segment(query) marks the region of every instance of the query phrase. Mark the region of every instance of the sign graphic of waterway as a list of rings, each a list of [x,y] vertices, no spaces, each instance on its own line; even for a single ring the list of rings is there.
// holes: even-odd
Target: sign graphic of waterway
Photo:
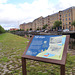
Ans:
[[[55,56],[55,54],[45,53],[43,57],[46,58],[50,57]]]

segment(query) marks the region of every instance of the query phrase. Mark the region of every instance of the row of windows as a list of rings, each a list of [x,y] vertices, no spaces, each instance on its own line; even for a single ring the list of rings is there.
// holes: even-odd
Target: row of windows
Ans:
[[[55,16],[51,18],[46,18],[43,20],[52,20],[59,19],[59,16],[57,19]],[[70,12],[69,14],[66,14],[65,17],[68,17],[68,15],[71,16]],[[64,15],[63,16],[64,18]]]
[[[71,30],[71,26],[68,27],[66,24],[66,27],[62,27],[64,28],[62,29],[67,28],[65,29],[69,28],[69,30]]]
[[[66,17],[66,22],[68,20]],[[71,18],[68,19],[71,20]],[[64,19],[63,20],[64,22]]]
[[[66,10],[68,11],[63,11],[63,15],[64,14],[72,11],[70,10]]]
[[[66,21],[66,26],[68,24]],[[71,24],[71,22],[68,23]],[[64,22],[63,25],[65,25]]]
[[[61,17],[55,18],[56,17],[52,18],[48,18],[48,20],[56,20],[60,18]],[[71,20],[71,18],[68,19]],[[67,13],[66,16],[67,18]],[[69,15],[70,17],[70,14]],[[63,16],[64,18],[64,15]],[[47,22],[47,19],[46,20]]]
[[[65,16],[66,18],[68,15],[67,13]],[[69,16],[71,16],[70,12],[69,15]],[[64,15],[62,16],[64,17]]]

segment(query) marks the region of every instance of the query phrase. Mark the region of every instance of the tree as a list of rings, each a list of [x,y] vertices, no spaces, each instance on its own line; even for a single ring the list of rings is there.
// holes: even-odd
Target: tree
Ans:
[[[73,31],[75,26],[75,21],[73,21],[71,25],[73,26]]]
[[[28,30],[29,29],[25,30],[28,31]]]
[[[73,21],[71,25],[73,25],[75,28],[75,21]]]
[[[54,26],[52,27],[56,28],[60,27],[62,23],[61,21],[55,21],[54,24]]]
[[[47,24],[42,26],[44,27],[41,29],[46,29],[48,25]]]
[[[4,33],[5,32],[4,28],[0,25],[0,33]]]

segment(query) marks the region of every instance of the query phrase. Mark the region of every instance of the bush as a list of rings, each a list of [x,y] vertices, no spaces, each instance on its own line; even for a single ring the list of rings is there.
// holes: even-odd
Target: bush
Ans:
[[[4,33],[5,32],[4,28],[0,25],[0,33]]]
[[[41,29],[46,29],[48,25],[47,24],[42,26],[44,27]]]

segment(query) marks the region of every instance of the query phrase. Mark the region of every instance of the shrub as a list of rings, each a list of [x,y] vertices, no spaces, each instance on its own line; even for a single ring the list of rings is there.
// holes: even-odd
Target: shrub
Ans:
[[[0,25],[0,33],[4,33],[5,32],[4,28]]]

